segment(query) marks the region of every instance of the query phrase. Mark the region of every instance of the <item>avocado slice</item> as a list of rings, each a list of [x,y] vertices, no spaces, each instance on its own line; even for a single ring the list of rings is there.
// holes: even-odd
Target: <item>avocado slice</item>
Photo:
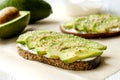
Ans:
[[[102,50],[104,50],[108,47],[106,46],[94,41],[88,41],[86,44],[86,45],[88,48],[92,48]]]
[[[53,48],[51,50],[50,46],[49,46],[46,51],[46,55],[50,58],[57,59],[59,58],[58,54],[59,52],[57,49]]]
[[[29,38],[28,36],[25,43],[29,49],[34,49],[39,39],[37,39],[39,38],[35,36],[33,39],[33,36],[29,36]]]
[[[59,53],[58,55],[60,59],[61,60],[65,63],[67,64],[75,62],[77,60],[79,60],[79,57],[76,53],[74,49],[70,48],[71,49],[67,49],[60,52]]]
[[[97,42],[91,40],[87,40],[83,38],[81,38],[77,36],[70,36],[72,37],[68,36],[70,37],[66,37],[66,41],[64,36],[64,44],[62,45],[63,49],[69,47],[78,47],[76,46],[83,47],[92,48],[102,50],[104,50],[108,47]],[[69,38],[69,39],[68,40],[68,38]]]
[[[86,26],[87,20],[85,21],[83,21],[87,18],[83,17],[78,17],[80,18],[75,19],[74,24],[75,27],[74,28],[78,31],[82,32],[86,32]]]
[[[30,16],[30,12],[28,11],[20,11],[20,16],[3,24],[0,25],[0,38],[7,38],[15,36],[22,32],[29,22]]]
[[[32,23],[39,20],[43,19],[49,16],[52,12],[52,8],[50,4],[43,0],[4,0],[0,1],[0,10],[6,7],[11,6],[16,7],[18,9],[24,11],[22,10],[29,11],[31,12],[30,18],[31,16],[30,21],[30,23]]]
[[[39,31],[29,31],[25,33],[21,34],[21,37],[20,35],[16,41],[17,43],[24,44],[24,46],[28,37],[40,34],[44,32],[45,31],[41,31],[37,30]]]
[[[46,54],[46,51],[44,47],[35,47],[35,51],[36,51],[38,56],[40,56]]]
[[[29,36],[26,40],[26,42],[25,42],[28,48],[31,49],[37,47],[35,46],[40,47],[42,45],[44,45],[48,43],[48,42],[43,39],[45,39],[49,37],[53,37],[57,35],[57,33],[55,32],[47,31],[43,32],[45,31],[41,32],[39,32],[34,34],[31,36]],[[40,43],[43,42],[42,44]]]
[[[67,64],[75,62],[77,60],[79,60],[92,57],[98,56],[102,54],[104,52],[102,50],[92,49],[84,47],[74,47],[72,48],[66,49],[59,52],[59,56],[61,60],[65,62]]]
[[[29,31],[23,34],[20,35],[22,36],[19,36],[17,40],[16,41],[16,42],[24,45],[26,41],[26,40],[30,35],[31,37],[34,32],[33,31]]]
[[[63,26],[67,29],[73,29],[74,27],[74,21],[68,21],[70,22],[66,22],[63,24],[61,25]]]
[[[100,56],[103,52],[104,51],[92,48],[81,47],[77,48],[79,47],[74,48],[79,50],[76,51],[76,53],[79,57],[79,59],[83,59],[93,57]]]

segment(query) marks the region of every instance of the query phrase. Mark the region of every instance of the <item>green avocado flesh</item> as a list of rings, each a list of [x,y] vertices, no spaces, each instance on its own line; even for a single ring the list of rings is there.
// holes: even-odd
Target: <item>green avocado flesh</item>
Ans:
[[[71,21],[65,22],[62,26],[63,28],[69,30],[73,30],[73,29],[79,32],[84,33],[103,33],[115,30],[116,28],[116,30],[120,30],[120,18],[119,17],[107,14],[95,14],[97,15],[92,15],[80,17],[75,19]]]
[[[2,24],[0,24],[0,38],[9,38],[17,35],[22,32],[29,22],[30,16],[30,12],[28,11],[21,11],[19,12],[20,14],[21,15],[16,18]]]
[[[38,30],[40,31],[30,31],[20,35],[17,40],[16,42],[19,44],[26,46],[28,49],[29,50],[34,50],[38,56],[44,55],[50,58],[56,59],[60,59],[61,60],[65,63],[67,64],[72,63],[78,60],[85,59],[87,58],[100,56],[102,54],[105,49],[106,51],[107,46],[104,45],[94,41],[85,39],[77,36],[75,36],[68,34],[64,34],[56,32],[50,31],[42,31]]]

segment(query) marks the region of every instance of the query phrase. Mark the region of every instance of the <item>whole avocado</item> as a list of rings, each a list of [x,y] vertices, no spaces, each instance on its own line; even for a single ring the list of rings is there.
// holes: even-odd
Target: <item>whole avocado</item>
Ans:
[[[19,10],[23,10],[30,11],[31,12],[31,16],[30,23],[32,23],[38,20],[40,20],[49,16],[52,12],[52,8],[51,7],[46,1],[42,0],[4,0],[0,1],[0,10],[4,8],[9,6],[13,6],[19,9]]]

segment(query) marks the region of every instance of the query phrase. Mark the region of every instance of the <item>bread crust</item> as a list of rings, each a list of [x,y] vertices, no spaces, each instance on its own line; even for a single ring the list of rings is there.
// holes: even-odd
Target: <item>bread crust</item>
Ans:
[[[85,38],[89,39],[92,38],[104,38],[116,36],[120,35],[120,31],[109,32],[101,33],[85,33],[75,32],[71,32],[64,29],[63,26],[60,26],[60,30],[64,33],[71,34]]]
[[[88,70],[95,69],[98,65],[99,67],[100,62],[100,58],[101,60],[100,56],[99,56],[92,60],[86,61],[78,61],[80,62],[77,61],[69,64],[65,64],[65,63],[58,59],[46,58],[48,57],[43,56],[39,56],[35,54],[33,54],[30,52],[21,48],[22,47],[17,46],[18,51],[19,55],[28,60],[31,60],[40,62],[51,65],[57,67],[62,68],[68,70],[72,70],[76,71],[83,70]]]

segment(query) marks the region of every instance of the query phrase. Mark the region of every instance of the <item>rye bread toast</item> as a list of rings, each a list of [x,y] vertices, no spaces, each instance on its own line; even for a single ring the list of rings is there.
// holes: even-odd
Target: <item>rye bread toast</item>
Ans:
[[[89,39],[96,38],[106,38],[120,35],[120,31],[109,32],[101,33],[81,33],[76,31],[72,31],[64,29],[63,26],[60,26],[61,33],[62,32],[68,34],[72,34],[78,36]]]
[[[21,48],[22,47],[17,46],[18,51],[19,55],[28,60],[31,60],[41,62],[47,64],[49,64],[53,66],[62,68],[68,70],[72,70],[76,71],[83,70],[88,70],[95,69],[98,65],[99,67],[99,65],[101,61],[101,57],[100,56],[88,61],[77,61],[69,64],[65,64],[65,63],[58,59],[54,59],[45,57],[43,56],[39,56],[28,51]]]
[[[104,45],[94,41],[81,38],[77,36],[65,34],[60,33],[51,31],[30,31],[32,32],[28,32],[21,35],[19,37],[17,40],[17,48],[20,55],[24,58],[30,60],[37,61],[48,64],[65,69],[72,70],[90,70],[96,68],[100,63],[100,57],[102,54],[105,49],[106,51],[107,46]]]
[[[75,19],[64,23],[60,25],[60,29],[63,33],[72,34],[82,37],[87,38],[105,38],[109,37],[116,36],[120,35],[120,17],[111,15],[109,14],[94,14],[96,15],[92,15],[79,17]]]

